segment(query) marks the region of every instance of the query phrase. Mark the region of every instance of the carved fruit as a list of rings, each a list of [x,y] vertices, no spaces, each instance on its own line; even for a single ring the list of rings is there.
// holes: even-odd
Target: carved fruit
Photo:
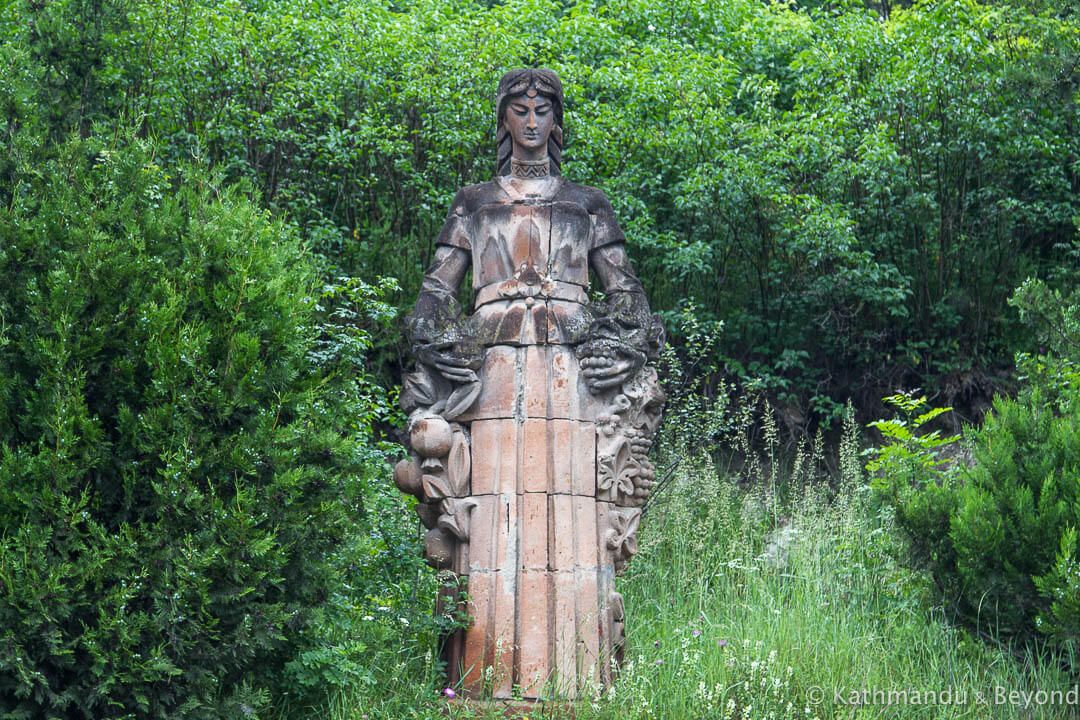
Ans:
[[[435,416],[421,419],[414,424],[410,434],[410,441],[414,450],[424,457],[441,457],[446,455],[450,449],[452,436],[450,425],[443,418]]]
[[[402,492],[419,497],[423,491],[421,480],[421,471],[417,464],[411,459],[403,459],[396,464],[394,471],[394,480],[396,485]]]
[[[451,565],[454,547],[454,542],[451,535],[439,528],[435,528],[429,531],[424,537],[423,541],[425,549],[425,555],[429,564],[436,569],[446,569]]]

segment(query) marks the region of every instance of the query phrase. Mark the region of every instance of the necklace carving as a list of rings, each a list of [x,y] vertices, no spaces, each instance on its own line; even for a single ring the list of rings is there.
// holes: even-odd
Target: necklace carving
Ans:
[[[520,161],[511,157],[511,173],[513,177],[522,178],[540,178],[550,176],[550,162],[548,158],[538,161]]]

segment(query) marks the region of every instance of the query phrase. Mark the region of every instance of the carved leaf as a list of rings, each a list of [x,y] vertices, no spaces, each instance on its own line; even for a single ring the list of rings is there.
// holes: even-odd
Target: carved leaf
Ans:
[[[629,550],[628,555],[634,555],[638,552],[637,539],[637,534],[640,522],[641,514],[641,510],[631,510],[628,514],[626,529],[624,535],[628,544],[627,549]]]
[[[449,483],[453,496],[462,496],[468,494],[471,468],[470,448],[465,434],[458,425],[453,430],[451,445],[448,456],[446,466]]]
[[[444,514],[439,517],[437,523],[438,527],[450,533],[459,539],[463,537],[467,536],[467,531],[463,531],[459,526],[456,516]]]
[[[431,500],[441,500],[448,497],[452,497],[453,495],[448,478],[442,475],[425,474],[422,478],[422,484],[426,497]]]
[[[411,373],[406,376],[404,391],[412,395],[420,406],[429,406],[435,403],[437,398],[436,387],[429,374],[422,368],[416,372]]]
[[[617,482],[621,484],[623,471],[631,456],[631,449],[626,439],[622,437],[616,437],[614,450],[598,455],[597,466],[597,481],[599,490],[607,491],[615,487]]]
[[[619,495],[629,497],[633,496],[635,488],[635,482],[640,470],[640,465],[628,455],[619,474],[618,489]]]
[[[438,526],[454,535],[459,541],[468,542],[470,528],[471,510],[478,505],[475,501],[468,499],[447,499],[442,501],[441,506],[443,513],[438,520]]]
[[[614,457],[607,455],[600,455],[597,459],[597,485],[599,490],[605,491],[610,490],[614,483],[616,478],[615,468],[614,470],[615,461]]]
[[[442,415],[448,420],[453,420],[468,410],[475,401],[479,394],[481,389],[481,383],[477,381],[464,384],[455,388],[446,401]]]
[[[611,514],[611,526],[606,537],[606,545],[615,552],[616,557],[625,560],[637,553],[638,547],[636,535],[640,521],[641,511],[637,509],[629,509],[631,510],[615,511]]]
[[[618,532],[615,528],[609,528],[606,533],[605,539],[607,548],[611,550],[618,550],[620,542]]]

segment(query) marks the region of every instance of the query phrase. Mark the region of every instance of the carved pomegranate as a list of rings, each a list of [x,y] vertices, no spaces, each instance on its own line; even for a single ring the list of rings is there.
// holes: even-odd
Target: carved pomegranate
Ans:
[[[414,450],[423,457],[443,457],[450,451],[452,435],[449,423],[441,417],[431,416],[419,420],[414,424],[410,434],[410,441]]]

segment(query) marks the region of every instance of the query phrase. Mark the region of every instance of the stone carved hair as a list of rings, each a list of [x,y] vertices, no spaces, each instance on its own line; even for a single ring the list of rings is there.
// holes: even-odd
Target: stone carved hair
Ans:
[[[563,139],[563,90],[561,80],[555,72],[547,69],[516,69],[508,72],[503,76],[498,85],[496,105],[497,121],[496,143],[497,147],[496,175],[509,175],[511,171],[512,139],[504,124],[504,116],[507,105],[510,99],[524,94],[531,88],[551,101],[555,115],[555,122],[548,140],[547,146],[550,163],[550,173],[554,175],[561,174],[561,155]]]

